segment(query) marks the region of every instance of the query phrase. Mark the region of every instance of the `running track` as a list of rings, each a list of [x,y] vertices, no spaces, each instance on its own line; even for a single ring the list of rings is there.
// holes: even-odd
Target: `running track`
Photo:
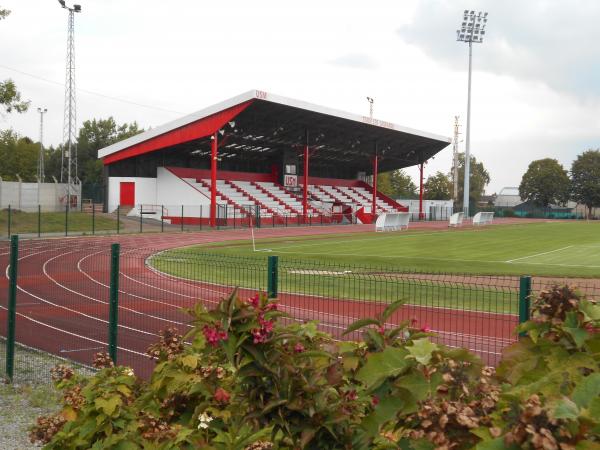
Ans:
[[[118,242],[122,245],[119,309],[119,363],[131,366],[141,375],[147,375],[153,366],[144,353],[149,344],[156,342],[158,331],[172,325],[184,333],[188,328],[188,316],[181,312],[180,307],[191,307],[200,299],[209,307],[231,292],[231,287],[176,279],[149,269],[145,263],[145,258],[158,251],[186,245],[248,238],[248,229],[194,233],[65,238],[23,241],[20,246],[17,306],[17,342],[87,364],[91,362],[93,354],[107,348],[110,243]],[[494,364],[505,346],[514,341],[513,329],[517,322],[516,316],[404,305],[390,320],[391,324],[414,317],[419,324],[426,324],[439,335],[438,340],[452,346],[465,346],[478,353],[489,363]],[[384,307],[382,303],[328,298],[280,292],[279,300],[284,310],[299,321],[319,319],[322,329],[338,337],[348,324],[359,318],[372,317]],[[372,225],[319,227],[269,228],[257,230],[258,238],[372,231]],[[0,335],[6,336],[6,324],[8,244],[3,241],[0,245],[0,266],[3,271],[0,278]],[[447,229],[447,223],[426,222],[410,228]],[[251,291],[242,291],[241,295],[250,295]]]

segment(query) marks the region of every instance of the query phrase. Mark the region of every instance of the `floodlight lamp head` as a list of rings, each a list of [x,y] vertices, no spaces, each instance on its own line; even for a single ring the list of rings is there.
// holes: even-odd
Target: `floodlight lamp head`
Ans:
[[[75,4],[73,8],[74,12],[81,12],[81,5],[77,4]]]
[[[373,103],[374,101],[374,99],[368,96],[365,98],[367,99],[369,103]]]
[[[234,121],[229,121],[228,123],[231,128],[235,128],[235,126],[236,122]]]
[[[62,7],[65,8],[66,8],[65,1],[66,0],[58,0]]]

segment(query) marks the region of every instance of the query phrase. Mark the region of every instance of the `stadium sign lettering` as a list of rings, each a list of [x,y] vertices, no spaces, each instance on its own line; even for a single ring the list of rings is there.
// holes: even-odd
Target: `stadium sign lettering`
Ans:
[[[393,123],[376,119],[371,118],[369,117],[363,116],[362,119],[363,122],[377,126],[393,129],[395,128]]]
[[[287,187],[297,187],[297,177],[296,175],[292,175],[286,174],[284,178],[284,186]]]
[[[256,98],[258,99],[262,99],[266,100],[267,98],[267,92],[258,90],[256,90]]]

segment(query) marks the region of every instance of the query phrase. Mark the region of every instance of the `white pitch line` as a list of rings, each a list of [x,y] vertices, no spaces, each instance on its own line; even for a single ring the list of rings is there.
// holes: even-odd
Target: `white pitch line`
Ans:
[[[543,252],[514,259],[505,261],[506,263],[510,263],[524,259],[527,259],[535,257],[553,253],[558,252],[572,247],[575,245],[571,245],[557,249],[545,252]]]

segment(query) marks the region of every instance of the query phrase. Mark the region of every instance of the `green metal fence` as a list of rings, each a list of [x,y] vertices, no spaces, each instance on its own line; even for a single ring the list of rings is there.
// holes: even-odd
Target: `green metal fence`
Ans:
[[[30,352],[36,350],[81,364],[90,364],[94,353],[105,350],[120,364],[131,366],[142,376],[149,374],[153,364],[145,355],[146,348],[158,339],[158,331],[172,326],[184,334],[190,327],[189,318],[183,310],[201,302],[210,309],[237,287],[242,298],[251,297],[259,289],[278,299],[281,309],[289,315],[288,321],[318,321],[321,329],[340,339],[347,326],[357,319],[373,316],[391,302],[403,299],[406,304],[389,319],[389,327],[407,319],[416,328],[429,329],[436,333],[436,341],[452,346],[469,348],[491,364],[495,364],[506,346],[518,339],[514,332],[515,325],[528,319],[530,295],[551,284],[553,280],[506,276],[500,277],[403,271],[384,266],[344,265],[295,260],[261,252],[251,257],[231,256],[188,249],[168,249],[169,243],[146,248],[124,239],[118,244],[110,245],[105,239],[85,240],[60,239],[19,241],[15,235],[10,242],[0,243],[0,262],[7,275],[0,280],[0,377],[18,381],[26,378],[33,372],[47,370],[47,364],[37,364]],[[579,286],[593,298],[599,291],[595,280],[579,281]]]

